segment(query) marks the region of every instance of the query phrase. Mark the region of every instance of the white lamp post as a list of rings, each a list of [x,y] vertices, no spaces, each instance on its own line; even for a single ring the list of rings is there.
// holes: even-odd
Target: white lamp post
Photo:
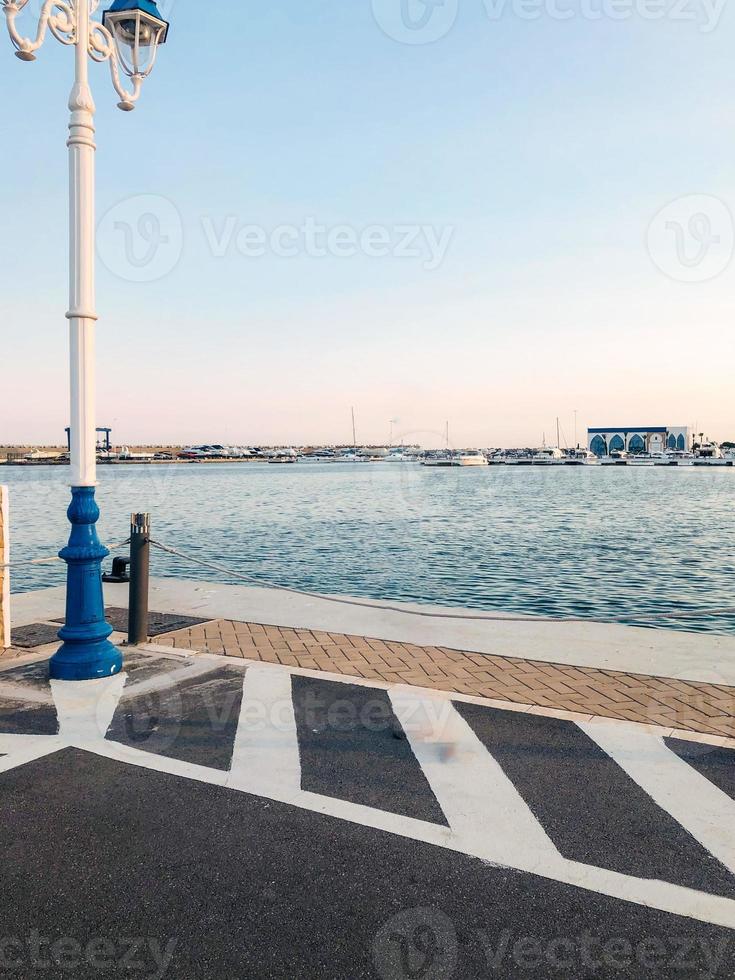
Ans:
[[[123,667],[120,652],[108,641],[112,629],[105,621],[100,562],[110,553],[100,544],[95,526],[100,513],[95,502],[96,456],[94,336],[97,317],[95,310],[95,107],[89,83],[89,60],[109,62],[113,85],[120,99],[119,108],[132,111],[140,95],[143,80],[153,68],[158,46],[165,42],[169,27],[152,0],[114,0],[101,22],[92,18],[101,0],[44,0],[35,37],[22,37],[15,22],[30,0],[1,0],[11,40],[21,61],[33,62],[49,31],[62,43],[75,48],[75,81],[69,98],[70,250],[70,298],[67,316],[70,326],[71,479],[72,499],[67,515],[73,527],[68,546],[59,553],[68,564],[65,624],[58,635],[64,642],[50,662],[51,677],[64,680],[86,680],[115,674]]]

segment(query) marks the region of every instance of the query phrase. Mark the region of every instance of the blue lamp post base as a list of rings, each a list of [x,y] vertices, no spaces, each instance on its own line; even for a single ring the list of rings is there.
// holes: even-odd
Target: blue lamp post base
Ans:
[[[95,498],[95,487],[74,487],[72,491],[72,500],[67,513],[72,529],[68,545],[58,554],[67,564],[67,591],[65,624],[58,634],[63,643],[50,662],[50,678],[59,680],[74,681],[97,679],[113,675],[121,671],[123,663],[121,653],[109,640],[113,628],[105,621],[101,562],[109,553],[99,540],[95,526],[100,514]]]

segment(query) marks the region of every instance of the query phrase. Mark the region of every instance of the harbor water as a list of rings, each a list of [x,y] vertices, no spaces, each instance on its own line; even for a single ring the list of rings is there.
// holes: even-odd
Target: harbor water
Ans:
[[[558,617],[571,617],[700,631],[735,633],[735,614],[711,611],[735,606],[735,533],[732,502],[735,496],[735,468],[534,467],[430,468],[405,463],[264,465],[253,462],[212,465],[140,465],[99,467],[100,535],[105,543],[121,542],[127,535],[130,511],[150,511],[155,539],[186,552],[269,582],[313,591]],[[1,467],[0,482],[10,486],[12,560],[49,556],[66,543],[67,467]],[[153,575],[237,583],[233,578],[160,553],[153,553]],[[65,568],[61,563],[16,569],[11,578],[14,593],[63,583]],[[660,616],[676,609],[682,618]]]

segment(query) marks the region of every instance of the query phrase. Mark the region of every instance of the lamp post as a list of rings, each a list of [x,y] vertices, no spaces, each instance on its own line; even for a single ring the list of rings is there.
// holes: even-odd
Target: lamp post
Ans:
[[[95,331],[95,150],[94,103],[89,83],[89,60],[109,63],[113,85],[120,99],[118,107],[127,112],[133,109],[140,95],[142,84],[154,65],[159,44],[164,43],[169,29],[153,0],[114,0],[100,22],[93,18],[101,0],[43,0],[35,37],[23,37],[15,22],[30,0],[1,0],[9,34],[19,60],[33,62],[49,31],[58,41],[75,49],[75,80],[69,97],[70,255],[69,326],[70,342],[71,501],[67,514],[72,527],[68,545],[59,554],[67,564],[66,622],[58,634],[63,644],[50,661],[50,677],[61,680],[86,680],[109,676],[122,670],[122,656],[109,639],[112,629],[105,621],[100,563],[110,553],[100,543],[95,526],[100,513],[95,500],[96,462],[94,337]]]

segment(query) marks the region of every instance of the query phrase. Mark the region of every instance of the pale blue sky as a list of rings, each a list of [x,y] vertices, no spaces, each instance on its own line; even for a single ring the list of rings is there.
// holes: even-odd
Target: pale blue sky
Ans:
[[[98,283],[99,423],[115,426],[115,441],[302,443],[350,440],[350,405],[357,406],[360,442],[386,442],[391,417],[399,437],[435,445],[448,418],[455,444],[537,444],[559,414],[570,439],[575,408],[580,424],[697,424],[716,438],[735,438],[732,231],[728,209],[735,211],[735,13],[726,5],[717,19],[703,2],[667,3],[665,19],[647,20],[645,0],[629,0],[629,19],[588,19],[578,2],[555,2],[574,16],[558,21],[545,1],[534,20],[518,16],[519,0],[493,20],[481,0],[460,0],[454,26],[433,44],[401,44],[379,28],[369,0],[272,0],[271,4],[176,2],[169,6],[171,34],[134,114],[119,113],[106,66],[92,66],[98,113],[98,214],[141,194],[167,198],[156,213],[176,263],[164,277],[137,283],[112,271],[124,237],[119,223],[135,223],[137,203],[120,205],[102,227]],[[0,80],[4,93],[0,329],[3,389],[0,442],[60,440],[66,422],[66,103],[72,68],[71,53],[50,39],[32,66],[16,60],[6,38],[0,48]],[[434,257],[421,232],[417,257],[386,256],[305,254],[301,228],[307,218],[332,231],[377,226],[394,249],[406,225],[445,235],[446,253]],[[647,249],[647,230],[656,213],[674,199],[687,198],[673,216],[685,227],[689,195],[707,195],[702,210],[719,240],[699,265],[696,242],[685,241],[683,275],[707,281],[679,282],[672,224],[652,238],[658,269]],[[242,254],[233,240],[223,257],[211,248],[230,218],[230,229],[258,225],[266,236],[265,255]],[[298,255],[273,255],[269,236],[280,225]],[[374,0],[383,21],[402,0]],[[178,255],[177,212],[183,229]]]

